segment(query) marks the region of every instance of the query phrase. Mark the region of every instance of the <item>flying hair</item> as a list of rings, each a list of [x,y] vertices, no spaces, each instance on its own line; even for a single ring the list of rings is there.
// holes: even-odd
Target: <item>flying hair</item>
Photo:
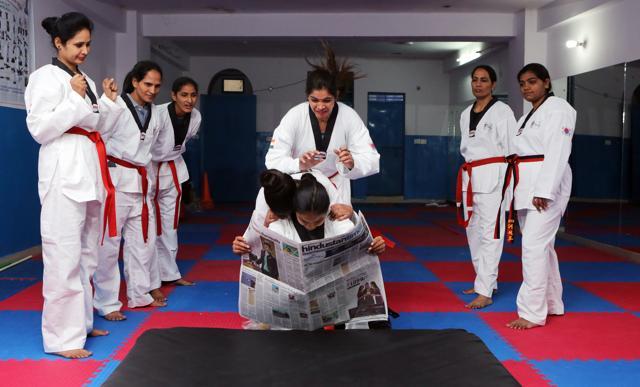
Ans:
[[[306,91],[308,96],[313,90],[317,90],[325,88],[333,95],[338,98],[344,96],[353,80],[364,78],[366,76],[356,71],[356,66],[349,62],[348,58],[337,59],[333,50],[327,41],[321,39],[321,44],[324,50],[324,56],[319,63],[314,63],[307,58],[304,59],[313,69],[307,78]]]

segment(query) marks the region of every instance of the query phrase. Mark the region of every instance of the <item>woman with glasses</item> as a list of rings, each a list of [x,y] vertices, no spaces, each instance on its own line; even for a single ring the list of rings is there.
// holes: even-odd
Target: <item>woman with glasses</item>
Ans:
[[[266,156],[266,168],[277,169],[285,173],[294,173],[312,169],[317,169],[327,176],[336,187],[339,195],[337,203],[351,204],[350,180],[366,177],[379,172],[379,155],[372,141],[367,128],[354,110],[338,100],[344,91],[343,85],[354,78],[353,67],[344,60],[339,66],[332,50],[325,45],[326,55],[325,62],[318,65],[311,65],[315,69],[307,76],[306,89],[307,101],[292,108],[283,118],[280,124],[274,131],[270,148]]]

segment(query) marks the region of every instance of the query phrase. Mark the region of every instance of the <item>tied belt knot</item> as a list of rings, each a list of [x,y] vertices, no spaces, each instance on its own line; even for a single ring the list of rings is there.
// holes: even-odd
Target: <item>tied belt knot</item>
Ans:
[[[148,240],[148,233],[149,215],[149,211],[147,202],[148,184],[147,171],[144,166],[139,166],[129,162],[112,156],[108,156],[108,160],[120,166],[128,168],[137,170],[137,171],[141,178],[142,192],[142,210],[141,215],[142,231],[143,237],[145,244]]]
[[[117,236],[116,213],[116,207],[115,188],[112,182],[108,168],[106,147],[99,132],[91,132],[75,126],[65,132],[69,134],[81,135],[86,137],[95,144],[99,162],[102,180],[107,194],[104,204],[105,206],[103,219],[103,233],[101,243],[102,245],[108,227],[108,233],[109,237],[113,237]]]
[[[459,225],[465,228],[468,226],[473,213],[473,201],[472,178],[472,174],[473,168],[490,164],[501,163],[506,163],[508,159],[504,156],[497,156],[463,163],[460,167],[457,175],[456,194],[457,219]],[[468,174],[468,181],[466,189],[467,194],[466,201],[463,201],[462,176],[463,171]],[[467,220],[464,219],[465,209],[467,213]]]
[[[500,223],[502,207],[505,197],[505,195],[513,177],[512,195],[510,200],[506,225],[506,238],[509,243],[513,243],[514,239],[514,231],[515,217],[514,202],[515,190],[519,181],[519,164],[525,162],[540,162],[544,161],[544,155],[532,155],[520,156],[516,154],[513,154],[506,157],[507,168],[502,189],[502,195],[500,205],[496,219],[494,231],[494,239],[500,239],[500,232],[501,228]]]
[[[170,168],[174,185],[176,190],[178,194],[176,200],[174,215],[173,229],[178,229],[179,219],[180,207],[182,192],[174,160],[171,160],[166,162]],[[159,237],[162,233],[162,222],[159,203],[158,200],[158,196],[160,188],[159,186],[160,174],[160,170],[163,163],[162,161],[158,162],[156,180],[156,189],[154,197],[155,210],[156,216],[156,232]]]

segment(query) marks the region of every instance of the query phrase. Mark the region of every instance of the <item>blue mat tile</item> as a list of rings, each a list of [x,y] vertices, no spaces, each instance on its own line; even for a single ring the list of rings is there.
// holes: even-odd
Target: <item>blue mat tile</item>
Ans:
[[[8,279],[2,280],[0,278],[0,301],[4,300],[14,295],[36,283],[39,280],[33,279],[18,279],[12,280]]]
[[[32,279],[41,280],[43,275],[43,262],[39,260],[30,259],[0,272],[0,278],[27,278]]]
[[[178,233],[178,237],[179,243],[190,244],[213,244],[220,237],[220,233],[216,231],[182,231],[179,229]]]
[[[403,312],[398,319],[392,319],[393,329],[444,329],[457,328],[464,329],[478,336],[500,361],[509,360],[520,360],[520,355],[510,346],[474,312],[462,313],[415,313]]]
[[[632,263],[622,262],[560,262],[560,268],[561,276],[564,281],[570,281],[574,282],[583,281],[614,282],[640,282],[640,265]]]
[[[239,259],[238,255],[233,253],[230,245],[215,245],[203,255],[203,258],[207,260],[235,260]]]
[[[202,232],[219,232],[223,226],[219,224],[201,224],[188,223],[184,224],[179,224],[179,233]]]
[[[403,219],[388,217],[375,216],[371,216],[366,218],[368,224],[373,227],[381,226],[385,225],[386,226],[400,225],[405,226],[409,225],[422,226],[426,225],[424,220],[418,219]]]
[[[381,265],[383,277],[385,282],[434,282],[438,281],[437,277],[430,271],[418,262],[382,262]]]
[[[96,314],[94,318],[94,327],[98,329],[103,329],[107,330],[111,333],[105,337],[89,338],[85,348],[93,352],[92,359],[97,360],[102,360],[107,359],[115,353],[123,343],[125,343],[127,338],[133,334],[148,316],[148,312],[136,312],[126,312],[127,320],[114,322],[108,321]]]
[[[88,387],[99,387],[103,385],[109,377],[115,370],[119,366],[121,362],[116,360],[112,360],[105,363],[105,364],[93,378],[85,385]]]
[[[506,282],[502,283],[498,282],[498,291],[492,297],[493,304],[477,311],[482,312],[513,312],[517,311],[516,298],[517,300],[517,294],[520,287],[520,283]],[[462,291],[473,287],[473,283],[469,282],[448,282],[444,284],[455,293],[458,298],[466,304],[472,301],[476,296],[475,294],[467,295],[463,294]]]
[[[544,374],[546,378],[550,380],[552,384],[560,386],[614,386],[618,387],[627,386],[638,386],[640,382],[640,361],[531,361],[532,365]]]
[[[468,247],[464,246],[465,247],[407,247],[408,251],[415,255],[418,260],[433,262],[465,262],[471,260],[470,252]],[[504,250],[500,261],[510,262],[519,261],[520,259],[518,256],[505,251]]]
[[[565,281],[563,281],[563,299],[566,312],[623,312],[624,310],[614,304],[607,301],[588,291]]]
[[[191,312],[234,312],[238,310],[238,282],[211,282],[199,281],[196,286],[186,287],[177,287],[171,294],[167,307],[163,308],[163,311],[173,311],[178,312],[182,311]]]
[[[176,260],[180,273],[184,276],[188,274],[197,261],[195,260]]]

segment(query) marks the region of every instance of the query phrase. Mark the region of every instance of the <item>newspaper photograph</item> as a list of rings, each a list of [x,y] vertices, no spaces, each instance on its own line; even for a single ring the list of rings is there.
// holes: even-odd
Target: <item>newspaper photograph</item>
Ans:
[[[239,309],[242,316],[255,321],[282,328],[306,330],[316,330],[324,326],[348,322],[387,320],[387,307],[385,291],[378,257],[367,251],[373,239],[363,215],[359,213],[355,220],[355,227],[349,232],[335,237],[305,242],[292,241],[267,229],[253,220],[244,238],[251,247],[251,253],[243,255],[239,285]]]

